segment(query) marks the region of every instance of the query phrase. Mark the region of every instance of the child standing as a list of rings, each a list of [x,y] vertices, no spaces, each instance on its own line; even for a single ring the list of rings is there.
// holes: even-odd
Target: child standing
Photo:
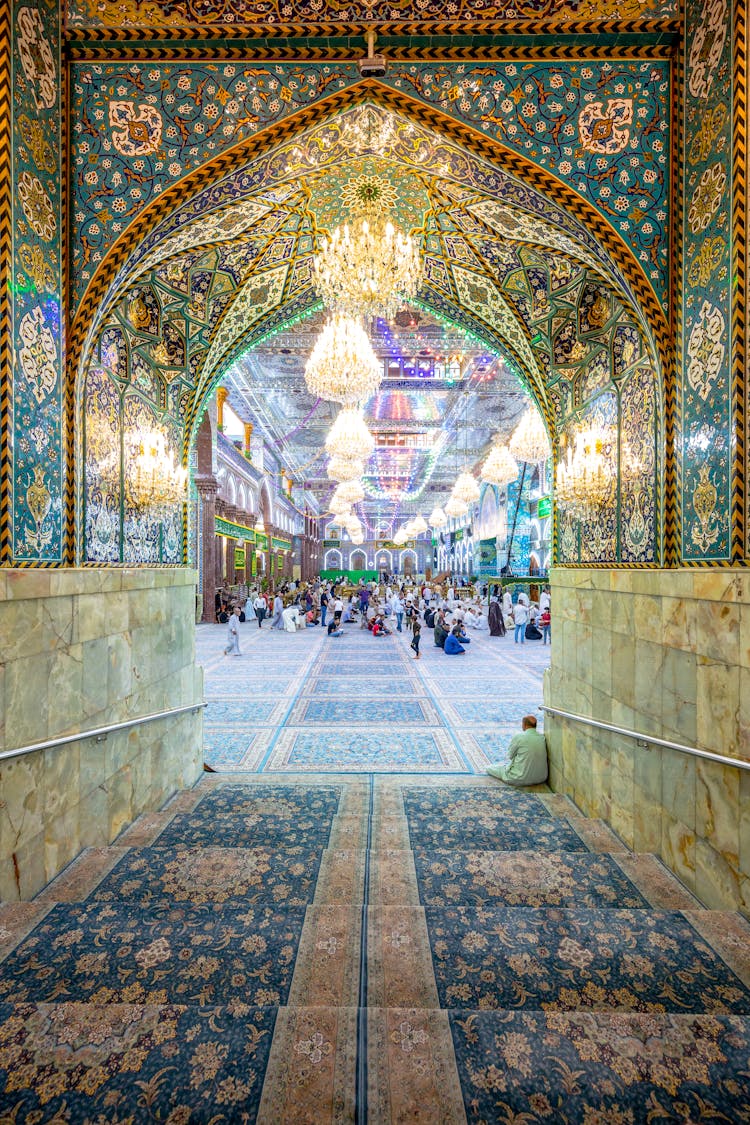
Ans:
[[[410,646],[414,651],[416,660],[420,660],[420,655],[419,651],[421,631],[421,623],[418,617],[415,616],[413,622],[413,637]]]

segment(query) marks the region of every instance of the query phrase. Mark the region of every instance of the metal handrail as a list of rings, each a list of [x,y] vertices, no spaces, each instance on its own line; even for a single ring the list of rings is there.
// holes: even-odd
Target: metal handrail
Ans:
[[[667,740],[634,731],[588,717],[546,706],[540,706],[541,711],[575,721],[583,724],[631,738],[637,741],[641,746],[646,748],[651,745],[673,750],[728,766],[743,770],[750,771],[750,762],[732,758]]]
[[[105,741],[108,734],[142,725],[156,720],[191,712],[193,713],[208,706],[205,701],[155,713],[119,723],[83,731],[54,739],[21,747],[16,749],[0,751],[0,761],[25,755],[36,751],[49,749],[95,737],[96,741]]]

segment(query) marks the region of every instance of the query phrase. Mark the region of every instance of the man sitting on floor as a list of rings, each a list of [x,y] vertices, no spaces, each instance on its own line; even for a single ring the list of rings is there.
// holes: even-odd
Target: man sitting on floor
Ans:
[[[497,764],[487,767],[487,773],[510,785],[521,787],[543,783],[547,780],[548,770],[546,742],[543,734],[537,730],[537,721],[535,716],[529,715],[522,719],[522,732],[511,740],[508,750],[508,764]]]

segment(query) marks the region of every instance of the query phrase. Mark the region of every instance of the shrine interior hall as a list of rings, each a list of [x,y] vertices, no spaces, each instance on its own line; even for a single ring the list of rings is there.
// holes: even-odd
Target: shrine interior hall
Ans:
[[[750,1122],[750,515],[748,511],[747,10],[745,0],[290,0],[7,0],[0,16],[0,1121],[35,1123],[521,1122],[532,1123]],[[361,588],[421,590],[472,610],[469,651],[452,655],[424,622],[417,661],[408,619],[383,636],[346,620],[338,637],[298,616],[294,601],[335,581],[347,599]],[[489,776],[530,713],[547,741],[548,781],[523,789]],[[506,635],[491,634],[492,596],[538,600],[550,588],[551,646],[508,617]],[[221,606],[248,599],[237,633]]]

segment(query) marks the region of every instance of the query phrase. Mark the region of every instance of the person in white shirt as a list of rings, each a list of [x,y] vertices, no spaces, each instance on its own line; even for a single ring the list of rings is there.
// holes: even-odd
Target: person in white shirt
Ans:
[[[548,587],[545,586],[542,591],[540,596],[539,605],[540,614],[550,607],[550,595]]]
[[[267,601],[264,595],[259,592],[253,603],[253,606],[258,623],[258,627],[262,628],[262,623],[265,618],[267,609]]]
[[[515,643],[519,643],[519,636],[521,644],[525,643],[525,631],[529,616],[527,606],[519,600],[514,608],[513,617],[515,630],[514,639]]]
[[[508,616],[512,615],[513,607],[512,596],[509,589],[506,587],[503,593],[502,602],[502,608],[504,616]]]
[[[518,596],[517,603],[525,605],[528,609],[529,603],[529,598],[527,593],[523,589]]]
[[[398,632],[403,632],[402,626],[404,613],[404,607],[400,597],[397,594],[393,597],[391,605],[392,611],[396,618]]]

